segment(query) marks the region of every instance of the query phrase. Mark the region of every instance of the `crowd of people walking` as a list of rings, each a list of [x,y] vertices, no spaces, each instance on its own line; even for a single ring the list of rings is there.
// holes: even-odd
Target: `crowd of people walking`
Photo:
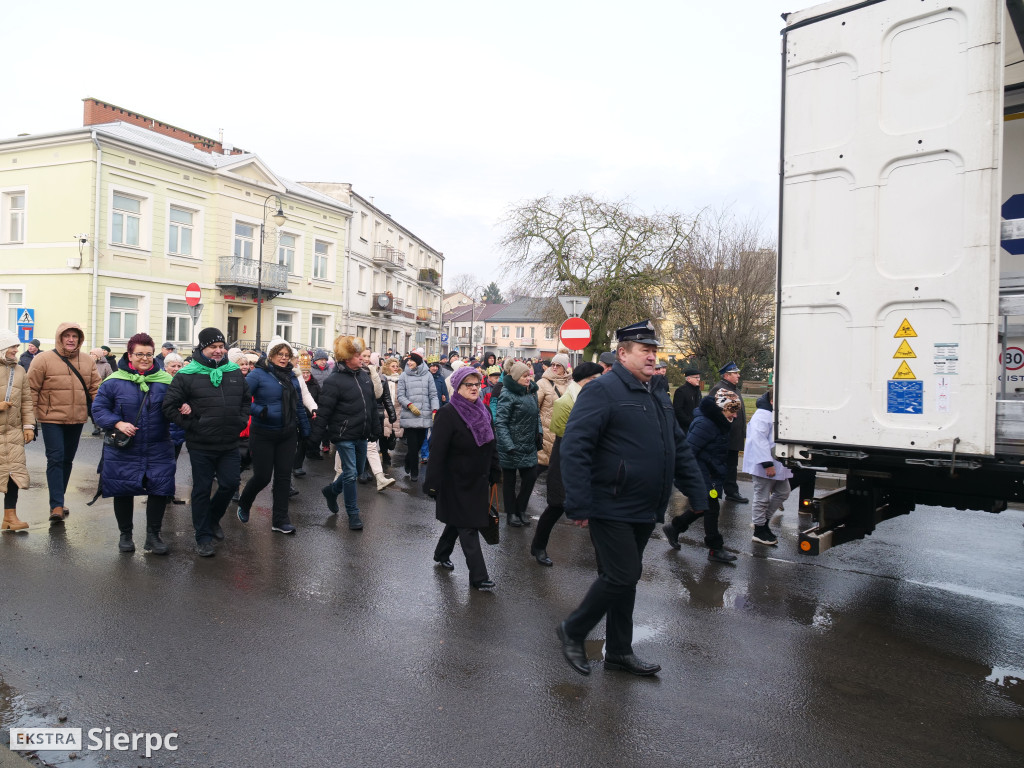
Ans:
[[[306,475],[304,464],[334,450],[336,474],[321,490],[327,514],[340,515],[342,501],[350,531],[363,530],[358,488],[373,481],[381,494],[396,483],[392,459],[402,444],[405,487],[418,484],[425,463],[423,491],[435,501],[436,517],[443,526],[432,557],[440,569],[452,570],[455,543],[460,543],[473,589],[492,590],[480,532],[495,532],[502,506],[507,529],[532,526],[528,508],[539,477],[545,475],[546,504],[530,543],[530,555],[543,567],[555,565],[547,551],[554,526],[563,515],[590,530],[599,575],[578,608],[557,627],[565,659],[581,674],[590,672],[582,639],[604,617],[608,626],[606,667],[648,676],[660,668],[637,657],[632,650],[632,612],[644,551],[655,527],[663,522],[673,484],[688,498],[686,510],[661,528],[670,546],[680,549],[679,536],[700,518],[709,561],[727,564],[734,561],[717,526],[722,499],[744,505],[736,480],[739,450],[754,484],[753,541],[770,546],[778,542],[768,523],[789,495],[791,473],[773,458],[771,392],[759,398],[748,433],[736,364],[721,367],[721,380],[704,396],[699,369],[688,369],[672,401],[653,326],[647,321],[618,330],[615,351],[572,367],[565,353],[541,364],[509,358],[426,360],[422,349],[381,357],[356,336],[338,336],[331,350],[300,351],[285,338],[271,338],[265,353],[230,348],[219,328],[204,328],[187,360],[168,341],[159,348],[146,332],[133,335],[119,360],[104,346],[85,352],[85,331],[70,321],[57,327],[55,349],[43,350],[35,339],[20,356],[17,335],[0,329],[0,490],[4,495],[3,531],[25,532],[31,524],[17,516],[18,491],[29,488],[25,446],[41,434],[45,449],[49,523],[61,526],[71,513],[64,500],[84,425],[91,418],[103,444],[98,495],[112,500],[120,553],[134,553],[134,500],[143,496],[146,518],[145,551],[160,556],[171,551],[161,535],[167,504],[174,499],[177,462],[184,445],[192,467],[191,515],[198,556],[211,558],[226,535],[222,521],[233,501],[238,523],[249,524],[258,493],[271,485],[271,532],[293,536],[298,529],[289,512],[289,500],[298,493],[291,478]],[[251,467],[252,475],[242,488],[241,472]]]

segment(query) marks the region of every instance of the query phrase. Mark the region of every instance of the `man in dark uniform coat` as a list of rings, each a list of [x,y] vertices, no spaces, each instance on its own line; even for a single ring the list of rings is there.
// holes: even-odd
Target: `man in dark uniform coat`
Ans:
[[[673,403],[677,419],[685,435],[694,418],[694,411],[698,406],[703,396],[700,385],[701,373],[699,369],[690,367],[684,371],[685,383],[678,388],[674,394]]]
[[[739,386],[740,370],[735,362],[731,361],[718,370],[722,379],[708,392],[713,398],[719,390],[725,389],[735,393],[739,396],[740,408],[739,414],[732,423],[729,439],[729,447],[726,462],[726,469],[727,475],[723,484],[726,500],[742,504],[748,503],[749,499],[740,494],[737,481],[738,456],[744,445],[747,425],[745,406]]]
[[[639,675],[655,674],[661,666],[638,659],[632,648],[632,616],[644,549],[657,522],[663,521],[673,483],[692,500],[706,499],[701,473],[680,429],[667,393],[652,386],[658,344],[652,323],[645,321],[617,331],[616,361],[609,372],[589,383],[578,395],[559,449],[567,518],[586,521],[599,563],[599,574],[580,606],[557,628],[566,660],[578,672],[589,675],[590,667],[583,645],[587,634],[606,616],[606,669],[619,669]]]

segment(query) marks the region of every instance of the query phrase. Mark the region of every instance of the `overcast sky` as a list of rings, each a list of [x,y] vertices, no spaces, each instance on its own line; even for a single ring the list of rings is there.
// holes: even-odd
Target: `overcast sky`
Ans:
[[[529,198],[587,192],[610,198],[630,196],[641,209],[695,212],[705,206],[732,205],[738,214],[758,216],[773,237],[776,231],[781,13],[815,4],[796,0],[578,2],[522,0],[518,2],[274,2],[215,0],[202,6],[111,1],[5,3],[0,41],[6,63],[0,137],[75,128],[82,124],[83,97],[94,97],[215,139],[222,128],[226,141],[257,154],[277,173],[293,180],[346,181],[446,256],[446,275],[468,272],[502,283],[499,222],[510,205]]]

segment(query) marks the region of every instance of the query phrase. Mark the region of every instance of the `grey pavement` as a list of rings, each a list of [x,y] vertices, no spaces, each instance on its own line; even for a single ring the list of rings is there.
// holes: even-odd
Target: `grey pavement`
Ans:
[[[269,488],[260,495],[248,526],[226,517],[227,540],[211,560],[195,557],[188,507],[170,506],[165,527],[174,552],[165,559],[142,554],[142,504],[136,506],[138,553],[120,555],[110,500],[84,507],[94,488],[99,441],[86,436],[77,462],[66,525],[48,527],[41,443],[29,449],[34,487],[23,494],[18,513],[33,526],[27,535],[0,535],[0,726],[57,726],[179,734],[179,749],[144,758],[132,751],[41,752],[50,765],[177,766],[679,766],[1021,766],[1024,750],[1024,516],[1018,508],[999,515],[926,508],[881,526],[874,536],[809,559],[796,553],[795,497],[774,526],[781,539],[777,549],[751,543],[749,506],[724,505],[723,529],[728,547],[740,556],[735,567],[708,563],[699,530],[687,531],[681,551],[671,550],[660,535],[650,541],[636,603],[635,650],[664,667],[658,677],[641,679],[601,668],[603,626],[587,641],[595,672],[582,678],[563,661],[553,628],[576,606],[596,574],[586,530],[564,523],[556,526],[548,551],[556,566],[541,568],[527,554],[533,529],[502,529],[502,544],[484,548],[495,592],[472,591],[458,547],[452,574],[434,567],[431,556],[440,527],[422,490],[404,478],[383,494],[359,487],[366,530],[356,534],[327,511],[318,491],[329,475],[328,462],[311,463],[292,507],[296,536],[270,532]],[[179,495],[188,496],[188,454],[179,461]],[[529,509],[536,516],[544,507],[541,482]]]

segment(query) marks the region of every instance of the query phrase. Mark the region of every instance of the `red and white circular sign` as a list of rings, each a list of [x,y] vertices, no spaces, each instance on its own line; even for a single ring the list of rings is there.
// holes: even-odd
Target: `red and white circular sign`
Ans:
[[[193,282],[186,287],[185,295],[186,303],[190,306],[195,306],[200,303],[201,295],[200,287],[197,283]]]
[[[568,318],[561,326],[559,330],[559,339],[562,344],[570,350],[577,351],[583,350],[589,343],[592,337],[592,332],[591,328],[587,322],[581,318]]]

